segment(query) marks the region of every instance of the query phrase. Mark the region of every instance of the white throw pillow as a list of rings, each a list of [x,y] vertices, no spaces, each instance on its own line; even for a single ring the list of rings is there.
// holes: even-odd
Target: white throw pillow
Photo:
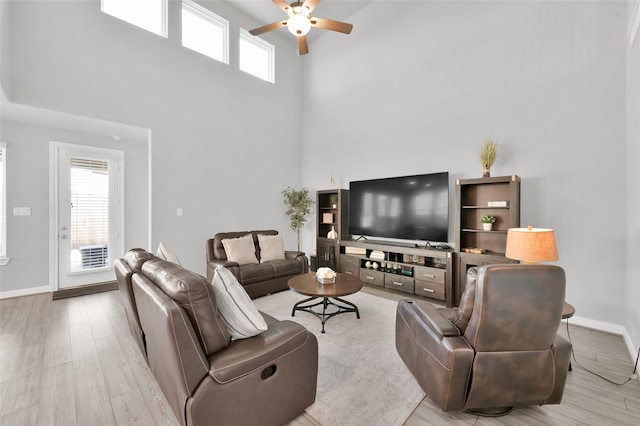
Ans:
[[[222,242],[228,260],[240,264],[238,265],[251,264],[257,264],[258,261],[255,254],[255,248],[251,234],[247,234],[241,237],[229,239],[223,239]]]
[[[160,242],[160,243],[157,250],[156,256],[164,260],[174,263],[181,266],[180,262],[175,254],[166,248],[162,242]]]
[[[231,272],[226,268],[219,266],[216,270],[212,282],[217,306],[221,316],[226,324],[233,341],[234,340],[242,339],[252,337],[268,329],[266,322],[242,286]]]
[[[262,263],[267,262],[273,260],[281,260],[285,259],[285,253],[283,239],[280,234],[274,235],[268,235],[258,234],[258,240],[260,248],[260,262]]]

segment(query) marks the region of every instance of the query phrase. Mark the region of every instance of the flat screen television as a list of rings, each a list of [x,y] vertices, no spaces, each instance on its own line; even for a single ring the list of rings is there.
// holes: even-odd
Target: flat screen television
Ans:
[[[449,222],[449,179],[448,172],[358,181],[349,182],[349,233],[354,236],[363,236],[380,237],[392,239],[425,241],[430,242],[447,242]]]

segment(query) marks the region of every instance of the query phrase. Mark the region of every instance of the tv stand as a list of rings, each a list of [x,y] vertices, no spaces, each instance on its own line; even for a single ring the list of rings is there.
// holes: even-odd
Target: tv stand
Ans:
[[[339,272],[357,276],[365,284],[382,287],[411,294],[425,297],[446,303],[447,307],[453,307],[453,249],[445,249],[429,247],[419,247],[415,244],[367,240],[366,242],[350,240],[339,240],[339,261],[338,268]],[[379,257],[384,254],[384,258]]]

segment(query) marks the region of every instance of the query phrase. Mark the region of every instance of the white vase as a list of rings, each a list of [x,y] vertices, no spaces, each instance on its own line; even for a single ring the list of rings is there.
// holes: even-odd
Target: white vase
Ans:
[[[483,223],[482,226],[483,224],[483,229],[486,231],[490,231],[492,229],[492,225],[494,224],[490,223]]]
[[[332,226],[331,231],[328,232],[327,237],[329,239],[337,239],[338,237],[337,233],[335,230],[334,226]]]

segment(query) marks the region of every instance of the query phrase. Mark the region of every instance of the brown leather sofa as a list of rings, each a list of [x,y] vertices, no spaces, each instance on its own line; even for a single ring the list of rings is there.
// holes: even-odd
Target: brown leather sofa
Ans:
[[[182,425],[281,425],[297,417],[315,401],[318,363],[318,349],[316,337],[299,324],[289,321],[278,321],[262,312],[269,329],[251,338],[231,341],[225,325],[217,310],[213,288],[208,280],[173,263],[163,260],[141,249],[135,249],[128,252],[123,259],[116,260],[116,271],[126,313],[136,341],[145,355],[150,368],[176,417]]]
[[[447,310],[435,308],[430,302],[403,300],[398,303],[396,321],[396,349],[406,365],[427,395],[443,411],[466,410],[481,414],[506,414],[514,406],[557,404],[561,402],[570,361],[571,344],[557,334],[563,308],[565,291],[565,274],[562,268],[550,265],[491,265],[477,268],[477,280],[469,279],[459,307],[451,318]]]
[[[245,289],[251,298],[254,298],[288,289],[287,283],[290,278],[296,275],[307,273],[309,269],[308,259],[304,253],[296,251],[285,251],[285,260],[274,260],[262,263],[242,265],[228,260],[222,241],[224,239],[237,238],[251,233],[256,251],[256,257],[260,262],[260,248],[257,235],[278,235],[278,231],[272,230],[256,231],[228,232],[216,234],[212,239],[207,240],[206,248],[207,278],[211,281],[217,266],[222,266],[230,270]]]

